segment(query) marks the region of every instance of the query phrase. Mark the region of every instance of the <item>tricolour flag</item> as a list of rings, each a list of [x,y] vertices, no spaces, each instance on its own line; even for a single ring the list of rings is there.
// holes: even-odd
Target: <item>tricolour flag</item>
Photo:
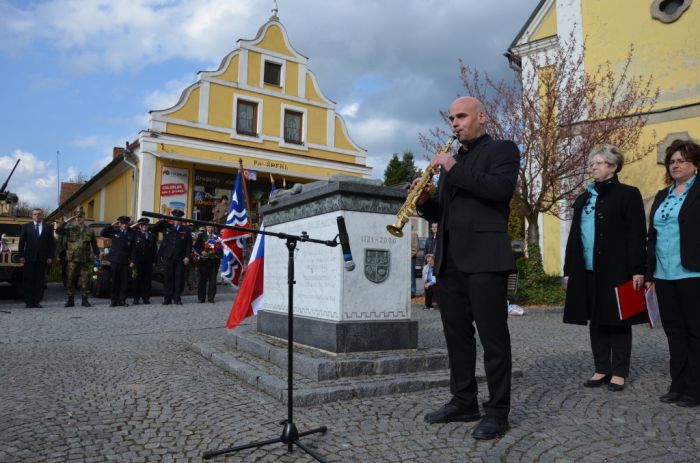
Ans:
[[[224,254],[220,268],[222,279],[227,282],[238,288],[243,268],[243,252],[246,240],[249,235],[240,231],[223,228],[220,239],[224,247]],[[242,183],[243,179],[239,170],[236,179],[234,189],[231,196],[229,211],[227,217],[226,224],[229,225],[248,228],[249,226]]]
[[[226,328],[233,329],[236,327],[246,318],[256,314],[262,306],[263,298],[264,262],[264,248],[265,236],[258,233],[242,284],[234,301],[226,324]],[[262,232],[264,229],[264,223],[260,228]]]

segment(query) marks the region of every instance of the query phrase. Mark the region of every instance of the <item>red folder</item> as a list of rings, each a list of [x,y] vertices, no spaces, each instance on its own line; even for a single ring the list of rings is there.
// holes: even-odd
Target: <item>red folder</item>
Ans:
[[[625,283],[616,287],[615,292],[620,320],[625,320],[645,311],[646,310],[645,291],[641,289],[639,290],[635,290],[633,280],[630,280]]]

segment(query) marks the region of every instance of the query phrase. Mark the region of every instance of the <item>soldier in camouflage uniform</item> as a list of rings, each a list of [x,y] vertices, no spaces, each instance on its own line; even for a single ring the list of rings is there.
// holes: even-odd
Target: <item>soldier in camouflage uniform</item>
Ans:
[[[66,247],[67,272],[68,276],[67,281],[68,298],[65,307],[73,307],[75,289],[78,282],[82,296],[82,307],[88,307],[92,306],[88,301],[90,282],[94,260],[99,254],[95,233],[86,225],[83,211],[79,209],[75,216],[71,217],[57,227],[56,231],[59,236],[65,237]],[[68,224],[75,220],[76,224],[69,226]]]

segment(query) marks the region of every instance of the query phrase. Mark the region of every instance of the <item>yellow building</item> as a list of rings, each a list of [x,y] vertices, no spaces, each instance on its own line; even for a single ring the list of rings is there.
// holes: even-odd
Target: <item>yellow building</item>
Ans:
[[[348,134],[344,121],[336,111],[336,105],[322,93],[306,58],[291,46],[286,31],[273,9],[273,15],[252,40],[239,40],[236,49],[223,58],[218,70],[199,72],[196,82],[184,89],[176,105],[168,109],[151,111],[148,130],[142,131],[126,152],[116,148],[113,161],[64,202],[50,216],[55,217],[66,215],[80,205],[91,219],[111,221],[122,214],[137,218],[142,210],[168,212],[175,208],[183,209],[187,215],[209,220],[214,202],[224,194],[230,197],[240,159],[246,170],[253,220],[259,205],[270,191],[271,175],[279,186],[325,179],[337,173],[369,179],[372,170],[366,165],[366,151],[356,145]]]
[[[615,67],[625,61],[630,45],[634,45],[635,51],[630,71],[632,75],[651,76],[654,84],[660,88],[660,96],[655,106],[648,114],[648,122],[639,143],[657,145],[657,151],[628,166],[621,173],[621,181],[638,186],[648,206],[656,192],[664,186],[663,150],[676,138],[700,140],[700,50],[697,46],[700,41],[700,3],[696,0],[649,0],[645,2],[624,0],[541,0],[507,51],[511,61],[516,60],[520,69],[536,69],[539,60],[572,34],[579,47],[577,53],[582,53],[581,44],[585,43],[584,67],[591,71],[608,61]],[[546,273],[561,274],[569,223],[544,214],[540,219],[541,245]],[[521,76],[525,78],[533,73],[522,71]]]

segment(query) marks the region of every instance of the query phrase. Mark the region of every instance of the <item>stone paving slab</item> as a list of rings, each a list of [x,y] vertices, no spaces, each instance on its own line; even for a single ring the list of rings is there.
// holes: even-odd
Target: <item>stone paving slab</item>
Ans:
[[[63,308],[64,292],[50,285],[44,309],[24,309],[22,302],[0,295],[0,463],[53,462],[201,462],[204,451],[280,436],[287,407],[191,351],[192,342],[216,345],[226,338],[225,322],[232,300],[223,290],[216,304],[194,304],[195,296],[186,296],[184,306],[157,305],[110,309],[104,299],[94,308]],[[587,328],[561,324],[561,313],[538,312],[509,320],[515,365],[524,375],[514,379],[510,432],[499,440],[483,442],[470,438],[474,423],[426,424],[422,416],[450,399],[447,387],[294,408],[294,420],[300,431],[326,425],[328,432],[305,437],[303,442],[333,462],[697,462],[700,451],[700,411],[660,403],[657,398],[668,388],[668,348],[663,331],[634,326],[631,374],[626,389],[620,393],[580,387],[593,369]],[[210,460],[214,462],[310,462],[314,460],[297,450],[288,454],[286,446],[272,445]],[[444,347],[438,313],[417,311],[412,315],[427,328],[419,337],[419,348]]]

